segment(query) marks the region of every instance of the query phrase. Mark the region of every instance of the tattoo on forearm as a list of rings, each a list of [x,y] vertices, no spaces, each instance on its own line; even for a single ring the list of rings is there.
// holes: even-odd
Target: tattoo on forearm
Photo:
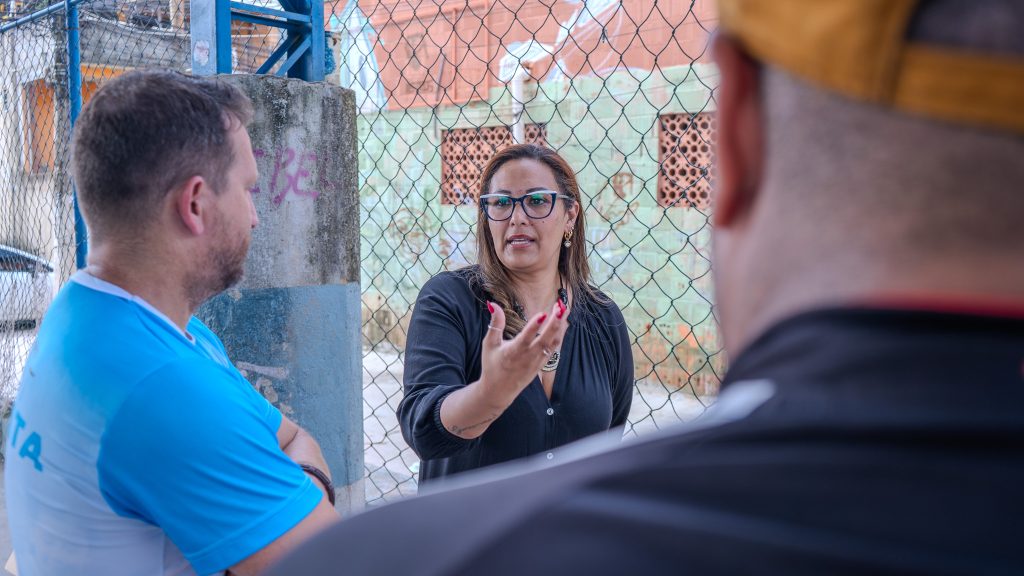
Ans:
[[[493,415],[484,420],[479,422],[471,425],[465,426],[460,426],[454,425],[449,427],[449,430],[452,434],[459,435],[464,432],[470,431],[490,423],[491,422],[496,419],[497,416]]]

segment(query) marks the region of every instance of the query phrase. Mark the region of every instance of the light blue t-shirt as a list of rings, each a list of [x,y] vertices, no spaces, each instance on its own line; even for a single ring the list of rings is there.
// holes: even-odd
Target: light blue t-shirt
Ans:
[[[323,495],[301,469],[279,449],[276,435],[282,415],[233,368],[218,337],[193,317],[186,333],[141,299],[81,271],[61,291],[46,316],[25,367],[6,440],[5,484],[10,529],[20,575],[133,576],[218,573],[250,556],[292,528],[315,508]]]

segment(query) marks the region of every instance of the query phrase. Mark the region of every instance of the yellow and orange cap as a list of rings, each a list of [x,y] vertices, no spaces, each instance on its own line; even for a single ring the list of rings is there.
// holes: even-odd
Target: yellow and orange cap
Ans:
[[[1004,129],[1024,134],[1024,58],[917,42],[907,38],[907,30],[919,0],[719,0],[722,32],[738,41],[753,58],[777,66],[815,85],[859,100],[892,107],[902,111],[957,123]]]

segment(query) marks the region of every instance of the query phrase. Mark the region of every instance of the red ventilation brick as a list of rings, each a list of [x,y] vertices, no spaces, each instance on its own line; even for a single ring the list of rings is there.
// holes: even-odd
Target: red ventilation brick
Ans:
[[[489,160],[496,152],[512,144],[512,132],[508,126],[488,126],[488,127],[442,130],[441,155],[441,204],[462,204],[474,201],[477,195],[481,173]],[[547,146],[546,126],[542,124],[526,124],[525,129],[525,141]]]
[[[704,211],[710,208],[712,145],[715,132],[715,123],[712,113],[693,114],[663,114],[659,118],[659,171],[657,195],[659,204],[666,207],[677,206],[694,207]]]

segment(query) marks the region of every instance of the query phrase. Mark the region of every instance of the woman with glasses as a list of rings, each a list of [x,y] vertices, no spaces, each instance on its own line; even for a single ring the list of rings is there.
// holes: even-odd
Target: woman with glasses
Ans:
[[[583,241],[585,223],[575,173],[555,151],[530,143],[505,148],[494,156],[482,172],[477,230],[478,264],[452,272],[444,272],[427,281],[417,298],[408,332],[404,378],[404,395],[397,412],[405,439],[421,459],[420,482],[536,454],[556,461],[559,445],[625,425],[632,398],[633,363],[627,330],[620,309],[592,284]]]

